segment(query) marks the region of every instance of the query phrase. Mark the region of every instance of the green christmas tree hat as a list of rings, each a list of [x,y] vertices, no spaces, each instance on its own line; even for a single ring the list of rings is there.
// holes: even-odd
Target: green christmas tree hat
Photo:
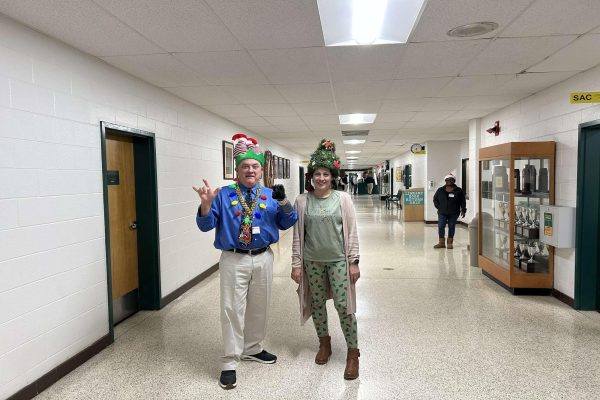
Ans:
[[[335,153],[335,143],[327,139],[322,139],[316,150],[312,153],[308,167],[308,171],[311,176],[319,168],[327,168],[332,174],[335,177],[339,176],[341,162]]]

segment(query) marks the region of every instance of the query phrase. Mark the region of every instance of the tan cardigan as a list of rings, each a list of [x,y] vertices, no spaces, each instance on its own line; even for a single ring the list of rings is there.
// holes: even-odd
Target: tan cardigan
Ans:
[[[351,197],[348,193],[339,191],[342,219],[342,224],[347,273],[349,284],[346,291],[347,299],[347,314],[354,314],[356,311],[356,298],[355,285],[350,283],[349,275],[349,266],[354,260],[359,259],[359,246],[354,206]],[[292,268],[303,268],[304,234],[304,218],[306,207],[308,193],[297,196],[294,206],[298,214],[298,218],[293,230],[292,261]],[[302,326],[311,316],[311,295],[308,282],[307,274],[303,273],[301,282],[298,288],[301,322]],[[330,285],[327,279],[326,284],[328,298],[332,298]]]

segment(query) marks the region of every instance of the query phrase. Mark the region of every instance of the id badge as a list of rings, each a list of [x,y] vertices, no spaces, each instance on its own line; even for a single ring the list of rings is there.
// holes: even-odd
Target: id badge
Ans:
[[[253,226],[252,231],[253,236],[255,234],[260,234],[260,227],[258,226]]]
[[[450,193],[449,196],[450,198],[454,198],[456,196],[452,193]]]

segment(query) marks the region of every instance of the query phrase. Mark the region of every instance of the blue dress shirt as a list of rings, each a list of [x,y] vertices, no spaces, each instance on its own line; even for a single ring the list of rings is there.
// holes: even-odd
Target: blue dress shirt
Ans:
[[[284,210],[272,196],[272,189],[261,187],[261,196],[265,196],[266,200],[258,199],[257,205],[254,211],[255,215],[252,221],[252,227],[260,229],[260,233],[253,232],[251,245],[242,246],[239,241],[239,231],[243,216],[243,208],[234,188],[225,185],[220,191],[213,201],[208,215],[204,216],[197,215],[196,222],[201,231],[206,232],[216,228],[214,246],[221,250],[230,250],[235,248],[252,249],[257,249],[265,247],[279,240],[279,230],[286,230],[293,226],[297,220],[297,213],[291,205]],[[246,196],[247,188],[240,184],[242,196]],[[253,199],[256,198],[258,186],[252,187]],[[259,204],[265,204],[267,208],[261,208]],[[239,204],[233,205],[231,203],[237,200]],[[236,211],[240,211],[241,215],[236,215]]]

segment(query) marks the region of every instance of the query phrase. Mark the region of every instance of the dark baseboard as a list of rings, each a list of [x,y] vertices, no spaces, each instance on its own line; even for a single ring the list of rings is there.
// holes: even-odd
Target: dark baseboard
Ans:
[[[552,289],[552,293],[551,291],[552,296],[556,298],[560,301],[568,305],[573,308],[575,308],[575,304],[574,299],[559,291],[555,289]]]
[[[161,309],[179,297],[206,278],[211,275],[218,270],[219,264],[217,263],[191,280],[186,283],[171,293],[162,298],[160,304]]]
[[[551,291],[554,289],[532,288],[512,288],[506,285],[501,281],[497,279],[486,271],[482,269],[482,274],[484,275],[514,295],[526,295],[543,296],[547,296],[551,295]]]
[[[63,377],[90,359],[108,346],[113,342],[111,335],[108,334],[103,337],[74,356],[64,362],[30,384],[8,398],[8,400],[28,400],[33,398],[46,389],[58,381]]]

